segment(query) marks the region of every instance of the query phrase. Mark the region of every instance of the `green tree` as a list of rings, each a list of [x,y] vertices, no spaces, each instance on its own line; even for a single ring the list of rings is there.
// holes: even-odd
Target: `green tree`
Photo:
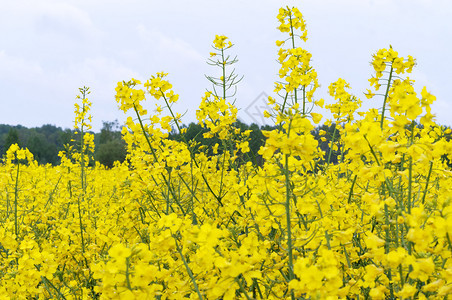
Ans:
[[[126,156],[126,152],[125,141],[115,139],[99,145],[96,154],[96,160],[102,164],[106,166],[111,168],[115,161],[123,162]]]
[[[111,122],[107,121],[103,121],[103,126],[99,135],[98,140],[98,144],[95,155],[95,159],[100,163],[106,166],[111,168],[115,161],[124,162],[126,155],[126,144],[122,138],[121,131],[121,127],[116,119],[115,121]]]
[[[4,146],[4,154],[6,154],[6,152],[10,147],[10,146],[14,144],[19,144],[17,145],[21,146],[18,133],[16,129],[12,128],[11,127],[6,138]]]
[[[28,139],[26,146],[29,150],[34,156],[37,161],[42,164],[49,163],[55,165],[59,162],[58,156],[58,152],[57,143],[50,141],[50,136],[36,131],[33,131]]]
[[[121,138],[121,127],[119,124],[118,120],[114,120],[116,121],[103,121],[103,126],[100,133],[99,138],[99,143],[102,144],[106,143],[113,140],[120,140]]]

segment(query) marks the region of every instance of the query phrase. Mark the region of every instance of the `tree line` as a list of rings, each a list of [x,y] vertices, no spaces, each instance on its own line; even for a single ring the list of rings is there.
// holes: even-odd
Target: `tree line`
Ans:
[[[60,162],[59,152],[65,150],[65,145],[76,145],[79,137],[73,129],[63,129],[54,125],[47,124],[40,127],[28,128],[21,125],[16,126],[0,124],[0,157],[4,155],[11,145],[16,143],[21,147],[27,148],[34,156],[34,157],[39,164],[47,164],[58,165]],[[95,136],[94,141],[96,146],[94,159],[104,165],[109,167],[113,166],[114,161],[124,161],[126,156],[126,145],[122,138],[121,131],[121,127],[117,121],[104,121],[101,131],[98,133],[91,132]]]
[[[60,163],[59,152],[65,149],[65,145],[77,144],[77,136],[74,130],[66,129],[48,124],[40,127],[30,128],[19,125],[16,126],[0,124],[0,156],[4,155],[9,147],[16,142],[21,147],[26,147],[34,156],[38,163],[57,165]],[[122,126],[116,121],[103,121],[103,126],[100,132],[94,134],[95,149],[94,160],[108,167],[112,167],[115,161],[123,162],[126,157],[126,145],[121,135]],[[264,130],[271,130],[276,127],[270,126],[260,126],[254,123],[250,125],[238,121],[232,125],[242,132],[250,129],[249,142],[250,153],[240,157],[242,162],[250,161],[255,164],[262,165],[262,157],[258,154],[259,148],[265,144],[265,138],[262,132]],[[182,126],[186,129],[185,140],[193,142],[194,151],[206,151],[211,155],[215,144],[222,145],[222,141],[215,137],[211,138],[204,138],[204,134],[209,130],[196,123]],[[315,128],[312,133],[319,143],[320,149],[329,154],[332,136],[335,135],[334,140],[336,141],[340,139],[339,132],[335,130],[335,123],[329,126],[325,125],[321,125]],[[331,152],[330,163],[336,163],[340,157],[340,149],[336,149]],[[169,139],[182,141],[180,134],[174,131],[169,133]],[[222,153],[223,146],[218,147],[218,153]],[[452,138],[449,133],[448,139]]]

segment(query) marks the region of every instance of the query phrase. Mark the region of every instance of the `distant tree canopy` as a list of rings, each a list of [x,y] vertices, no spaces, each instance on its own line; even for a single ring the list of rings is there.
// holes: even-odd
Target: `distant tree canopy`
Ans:
[[[10,128],[6,137],[4,148],[7,150],[10,146],[14,144],[18,144],[20,147],[20,142],[18,133],[16,129],[14,128]]]
[[[23,126],[0,125],[0,154],[4,155],[12,144],[16,143],[21,147],[26,147],[32,152],[35,158],[39,163],[44,164],[50,163],[54,165],[59,163],[58,152],[63,149],[63,145],[67,143],[72,139],[73,133],[72,131],[68,129],[64,130],[53,125],[44,125],[40,127],[32,128],[27,128]]]
[[[73,130],[60,128],[53,125],[44,125],[40,127],[32,128],[27,128],[21,125],[13,126],[0,124],[0,157],[5,154],[10,145],[17,143],[22,147],[28,148],[33,154],[38,163],[43,164],[49,163],[53,165],[59,164],[60,160],[58,153],[64,149],[64,145],[69,144],[76,138]],[[123,162],[126,157],[126,145],[121,135],[122,126],[116,121],[104,121],[103,126],[100,132],[95,134],[95,141],[96,147],[94,157],[96,161],[108,167],[112,167],[115,161]],[[262,132],[264,130],[271,130],[276,127],[265,126],[261,127],[254,123],[250,125],[238,121],[232,125],[242,131],[250,130],[249,141],[250,154],[240,156],[241,162],[245,162],[250,161],[255,164],[262,165],[263,161],[258,152],[261,146],[265,145],[265,138]],[[219,144],[218,151],[221,155],[223,148],[222,141],[215,137],[206,139],[203,135],[209,131],[198,123],[191,123],[182,127],[187,129],[185,136],[185,140],[195,142],[194,151],[200,151],[201,147],[211,155],[215,144]],[[320,147],[326,154],[324,163],[329,159],[329,163],[336,164],[340,158],[341,149],[335,149],[331,152],[331,156],[329,151],[333,135],[336,142],[340,139],[339,131],[335,130],[335,123],[330,126],[322,125],[315,128],[312,133],[319,143]],[[171,132],[168,137],[173,140],[183,141],[179,133]],[[234,148],[234,144],[228,146]],[[450,134],[447,138],[451,138]]]
[[[116,119],[114,122],[103,121],[103,126],[100,133],[96,135],[98,135],[98,143],[96,144],[95,159],[102,164],[108,167],[112,167],[115,161],[123,162],[126,157],[126,144],[122,138],[121,131],[121,127]]]

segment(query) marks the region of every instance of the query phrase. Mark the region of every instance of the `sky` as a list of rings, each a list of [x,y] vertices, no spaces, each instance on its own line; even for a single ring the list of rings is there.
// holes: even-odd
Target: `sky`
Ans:
[[[117,120],[122,124],[126,117],[119,109],[114,97],[117,82],[134,78],[144,82],[158,72],[166,72],[175,92],[181,96],[174,110],[185,114],[182,121],[186,124],[195,121],[196,110],[206,89],[212,89],[204,75],[216,75],[218,70],[206,63],[216,34],[227,35],[235,46],[229,50],[232,56],[237,55],[236,73],[245,76],[238,86],[236,97],[239,119],[248,123],[268,124],[268,120],[261,117],[265,104],[265,95],[272,96],[278,70],[276,41],[287,37],[276,30],[278,25],[276,17],[279,7],[287,5],[299,7],[307,24],[308,41],[297,45],[311,52],[321,87],[316,92],[315,99],[324,98],[326,103],[333,102],[326,92],[330,83],[342,77],[352,86],[351,92],[363,100],[364,108],[381,107],[382,98],[369,100],[362,94],[369,86],[368,79],[374,74],[370,64],[373,52],[391,45],[403,57],[411,55],[417,59],[417,65],[409,77],[415,80],[415,90],[420,92],[423,86],[438,98],[432,108],[439,124],[452,126],[452,97],[449,90],[452,80],[452,0],[304,0],[294,1],[194,0],[188,1],[118,0],[0,0],[0,124],[21,125],[32,127],[51,124],[64,128],[73,128],[74,106],[79,87],[90,86],[94,131],[100,131],[103,121]],[[148,97],[145,105],[152,111],[156,100]]]

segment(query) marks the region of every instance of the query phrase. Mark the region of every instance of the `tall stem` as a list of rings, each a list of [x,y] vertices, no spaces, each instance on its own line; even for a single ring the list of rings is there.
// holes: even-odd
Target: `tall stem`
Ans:
[[[134,103],[133,107],[134,109],[140,124],[141,129],[143,133],[153,156],[155,162],[158,162],[157,154],[156,154],[155,150],[152,145],[147,134],[143,123],[139,113],[138,112],[136,105]],[[165,183],[168,188],[169,193],[171,194],[173,198],[176,202],[181,210],[181,211],[185,216],[185,212],[177,199],[178,198],[175,194],[168,180],[165,176],[164,173],[160,173]],[[167,198],[167,203],[168,205],[169,201]]]
[[[85,164],[84,149],[85,151],[84,142],[84,120],[82,120],[81,128],[80,132],[81,138],[80,153],[81,181],[81,195],[77,198],[78,200],[77,204],[78,204],[79,225],[80,229],[81,238],[82,246],[82,253],[85,253],[85,244],[83,232],[82,211],[81,206],[81,202],[84,202],[85,190]],[[82,112],[86,111],[85,110],[85,104],[83,100],[85,99],[85,91],[82,91],[83,98],[82,103],[83,101],[82,108]]]
[[[18,222],[18,186],[19,174],[20,164],[18,160],[17,163],[17,169],[15,185],[15,189],[14,208],[14,214],[15,230],[16,240],[17,240],[19,235]],[[16,156],[17,158],[17,155]]]
[[[294,279],[293,268],[293,249],[291,231],[291,221],[290,198],[290,181],[289,172],[288,159],[289,155],[287,153],[285,156],[285,174],[286,196],[285,208],[286,212],[287,232],[288,253],[289,263],[289,280],[290,280]]]
[[[192,282],[194,286],[194,288],[197,293],[199,299],[202,300],[203,298],[200,292],[194,276],[192,271],[189,266],[182,252],[182,250],[177,241],[175,237],[174,237],[176,244],[177,249],[183,263]]]
[[[294,32],[293,31],[292,16],[291,10],[289,9],[290,13],[289,15],[290,25],[291,33],[292,47],[293,49],[297,48],[295,46]],[[297,88],[294,88],[294,92],[295,102],[296,104],[298,100],[297,95]],[[303,100],[303,116],[305,113],[305,104]]]
[[[223,73],[222,80],[223,95],[223,99],[227,100],[226,99],[226,77],[225,79],[226,73],[226,61],[224,59],[224,51],[225,50],[221,49],[222,63],[222,75]]]
[[[337,125],[335,123],[335,127],[334,129],[332,138],[329,151],[327,162],[327,167],[329,166],[332,154],[334,142],[337,129]]]
[[[430,162],[429,172],[427,178],[425,187],[424,192],[422,199],[422,204],[424,204],[425,200],[428,190],[428,186],[430,179],[432,171],[433,163],[433,161]]]
[[[166,97],[162,91],[161,93],[163,98],[169,110],[181,136],[188,149],[190,149],[188,141],[186,139],[184,134],[182,134],[180,125],[171,108]],[[209,190],[212,194],[217,200],[219,202],[220,206],[223,206],[221,199],[222,197],[221,193],[217,196],[214,192],[209,183],[207,179],[203,173],[201,173],[201,175]],[[197,161],[193,152],[193,151],[189,150],[192,162],[194,162],[196,167],[199,169],[199,165]],[[144,128],[141,119],[135,106],[134,107],[135,111],[138,117],[141,127],[144,133]],[[152,151],[153,151],[152,147],[151,146],[148,138],[146,134],[145,135],[146,139]],[[153,153],[155,160],[157,156]]]
[[[385,116],[386,104],[388,96],[391,83],[393,71],[393,66],[391,62],[391,67],[387,85],[384,100],[383,105],[381,118],[380,125],[381,129],[383,128],[384,116]]]

